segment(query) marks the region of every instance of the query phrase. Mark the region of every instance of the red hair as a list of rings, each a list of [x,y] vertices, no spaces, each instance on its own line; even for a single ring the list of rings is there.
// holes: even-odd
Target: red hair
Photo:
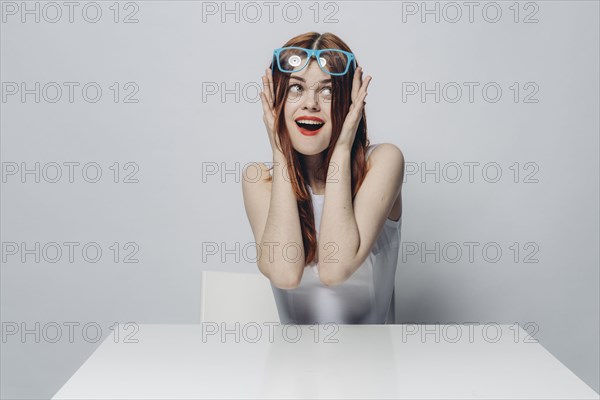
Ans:
[[[288,174],[297,199],[305,256],[305,266],[315,260],[317,242],[312,199],[308,190],[305,178],[302,174],[302,164],[297,151],[293,148],[286,125],[284,110],[288,90],[289,74],[281,72],[274,63],[270,67],[273,72],[275,119],[275,126],[281,147],[280,151],[285,155],[287,162]],[[321,168],[316,171],[316,180],[326,181],[327,170],[344,121],[351,105],[351,90],[355,70],[353,62],[348,72],[341,76],[331,76],[332,82],[332,133],[330,145],[325,152],[324,161]],[[351,152],[351,191],[353,200],[366,175],[366,151],[369,145],[367,134],[366,114],[363,108],[362,118],[358,126]],[[331,33],[320,34],[316,32],[310,32],[296,36],[290,40],[281,47],[294,46],[312,49],[339,49],[350,52],[350,48],[338,37]],[[268,181],[273,181],[271,176]]]

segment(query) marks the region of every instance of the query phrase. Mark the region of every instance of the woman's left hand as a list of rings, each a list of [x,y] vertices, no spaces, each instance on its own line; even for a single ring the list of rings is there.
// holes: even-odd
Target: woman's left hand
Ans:
[[[367,88],[372,78],[371,76],[367,76],[363,83],[362,78],[363,68],[359,66],[356,70],[353,78],[351,96],[352,102],[350,106],[349,111],[342,126],[341,132],[335,147],[344,146],[348,149],[351,149],[354,141],[357,129],[361,119],[365,103],[364,101],[367,95]]]

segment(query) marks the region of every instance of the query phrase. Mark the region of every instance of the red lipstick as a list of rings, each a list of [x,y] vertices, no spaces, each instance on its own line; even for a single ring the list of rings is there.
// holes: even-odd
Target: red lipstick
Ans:
[[[322,119],[314,116],[301,116],[295,119],[298,129],[300,133],[306,136],[314,136],[318,134],[324,125],[326,123]]]

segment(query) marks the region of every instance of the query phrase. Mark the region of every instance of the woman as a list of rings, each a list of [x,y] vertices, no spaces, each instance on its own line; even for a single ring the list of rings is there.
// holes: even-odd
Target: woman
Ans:
[[[401,188],[404,170],[403,153],[394,144],[369,145],[364,107],[370,76],[362,80],[362,70],[348,46],[334,34],[310,32],[293,38],[281,48],[274,51],[273,60],[263,79],[264,89],[261,93],[263,116],[273,154],[273,165],[271,169],[260,163],[263,178],[253,182],[243,179],[243,191],[245,207],[258,249],[257,263],[260,271],[270,279],[281,323],[310,324],[316,323],[371,324],[394,323],[394,285],[400,238],[401,214]]]

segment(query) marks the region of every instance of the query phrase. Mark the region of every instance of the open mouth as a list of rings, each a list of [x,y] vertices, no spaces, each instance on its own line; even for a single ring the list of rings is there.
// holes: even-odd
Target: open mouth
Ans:
[[[300,132],[305,135],[310,136],[317,134],[324,125],[325,124],[322,120],[314,118],[308,119],[300,118],[295,121],[298,127]]]

